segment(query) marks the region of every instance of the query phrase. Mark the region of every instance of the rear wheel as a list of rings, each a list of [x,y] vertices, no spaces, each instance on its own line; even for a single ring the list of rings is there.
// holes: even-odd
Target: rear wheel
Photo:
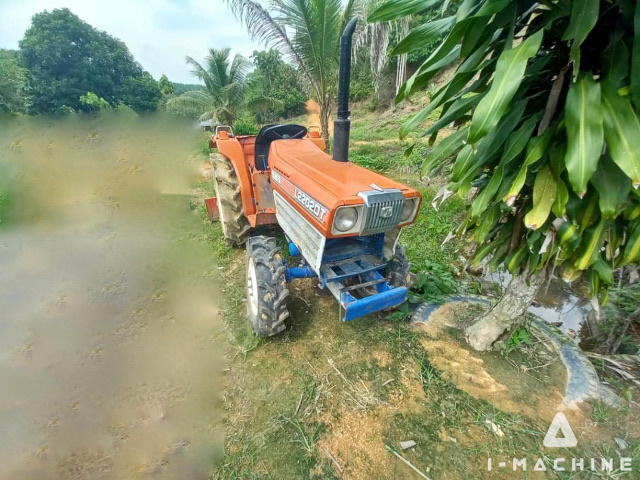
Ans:
[[[210,156],[213,167],[213,179],[217,197],[221,223],[224,236],[228,243],[238,246],[243,244],[248,240],[251,228],[250,224],[244,214],[242,203],[240,187],[238,179],[234,169],[230,161],[224,156],[220,154],[214,154]]]
[[[273,336],[285,330],[285,320],[290,316],[285,302],[290,294],[286,286],[285,273],[286,268],[282,261],[281,250],[276,244],[275,238],[263,236],[256,236],[249,239],[246,246],[246,277],[247,311],[252,328],[256,335],[263,337]]]

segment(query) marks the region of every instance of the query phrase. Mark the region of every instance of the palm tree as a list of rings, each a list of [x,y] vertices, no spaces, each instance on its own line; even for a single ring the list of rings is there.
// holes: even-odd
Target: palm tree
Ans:
[[[200,115],[200,120],[216,119],[222,123],[232,126],[240,111],[245,110],[251,110],[268,105],[278,105],[281,101],[257,94],[253,88],[251,97],[246,94],[250,89],[250,84],[247,80],[247,73],[250,67],[250,62],[241,55],[236,54],[230,62],[230,48],[218,49],[211,48],[205,59],[205,67],[187,55],[186,61],[192,68],[192,73],[204,83],[205,89],[198,91],[188,91],[177,97],[170,99],[166,105],[169,110],[178,113],[196,113]]]
[[[339,61],[340,36],[348,21],[361,11],[362,0],[349,0],[345,3],[341,0],[269,0],[267,9],[255,0],[224,0],[236,17],[244,25],[252,39],[262,42],[281,51],[299,67],[304,77],[310,84],[313,99],[319,104],[322,135],[327,141],[329,136],[329,120],[336,91]]]

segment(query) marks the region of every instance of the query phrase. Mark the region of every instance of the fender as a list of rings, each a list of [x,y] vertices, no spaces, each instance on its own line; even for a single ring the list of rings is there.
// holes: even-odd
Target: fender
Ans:
[[[250,215],[256,216],[256,207],[254,203],[252,194],[253,188],[249,166],[245,161],[244,149],[236,137],[224,139],[212,137],[210,141],[210,147],[218,149],[219,153],[229,159],[236,173],[240,186],[240,191],[244,213],[248,220]]]

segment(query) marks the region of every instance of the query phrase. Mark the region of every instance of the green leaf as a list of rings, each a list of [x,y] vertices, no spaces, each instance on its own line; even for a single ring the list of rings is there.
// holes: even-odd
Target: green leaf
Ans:
[[[484,16],[488,16],[492,15],[501,11],[507,7],[512,3],[512,0],[487,0],[482,6],[479,10],[474,16],[477,17]]]
[[[553,130],[549,129],[546,132],[539,136],[532,138],[529,142],[525,159],[511,187],[507,193],[503,198],[503,201],[508,205],[512,205],[525,183],[529,166],[540,160],[545,153],[548,145],[551,139],[552,131]]]
[[[635,229],[630,229],[629,239],[627,240],[625,248],[620,266],[632,264],[636,264],[640,263],[640,223],[636,225]]]
[[[525,215],[525,226],[531,230],[535,230],[541,227],[546,221],[549,216],[551,209],[556,197],[558,186],[549,168],[545,165],[537,173],[533,189],[533,208]]]
[[[400,91],[396,99],[396,103],[408,97],[426,85],[442,66],[448,65],[457,59],[461,48],[459,43],[470,23],[470,19],[465,19],[455,24],[445,39],[440,45],[407,81]]]
[[[368,22],[378,22],[394,20],[405,16],[419,13],[436,4],[439,0],[389,0],[373,12],[367,19]]]
[[[398,44],[392,51],[390,55],[398,55],[423,48],[425,44],[430,43],[440,38],[442,34],[451,28],[455,21],[455,17],[451,16],[427,23],[415,28],[402,40]]]
[[[522,242],[522,244],[513,252],[506,257],[505,262],[507,268],[509,272],[513,275],[515,275],[517,271],[525,260],[530,252],[529,251],[527,242]]]
[[[475,155],[472,146],[467,144],[460,152],[457,157],[454,166],[451,178],[452,182],[458,182],[465,174],[469,169],[473,162]]]
[[[632,97],[636,108],[640,107],[640,3],[637,2],[633,21],[634,33],[631,60],[631,81]]]
[[[557,179],[557,192],[555,200],[552,207],[552,211],[557,217],[562,218],[566,211],[566,205],[569,199],[569,192],[564,181],[561,179]]]
[[[434,76],[439,72],[441,68],[449,65],[458,59],[460,50],[460,45],[454,45],[452,49],[444,56],[432,61],[426,61],[406,82],[401,89],[396,99],[396,103],[410,96],[425,87]]]
[[[435,148],[428,154],[423,163],[422,170],[422,176],[428,173],[450,157],[452,156],[457,149],[463,146],[466,137],[468,133],[466,128],[460,130],[441,140]]]
[[[538,51],[543,35],[542,30],[527,39],[516,48],[505,50],[500,56],[497,63],[495,75],[489,91],[476,108],[472,120],[469,133],[469,143],[474,144],[494,128],[505,113],[517,91],[523,79],[528,60]]]
[[[443,113],[440,119],[420,135],[423,137],[428,136],[456,120],[471,109],[480,102],[483,96],[482,94],[474,95],[456,100],[447,111]]]
[[[625,32],[622,30],[614,30],[611,35],[611,39],[609,44],[602,54],[602,70],[604,78],[611,83],[617,88],[621,87],[628,77],[629,73],[629,61],[621,61],[621,59],[627,59],[631,56],[623,37]]]
[[[588,182],[596,170],[602,151],[604,142],[603,129],[603,121],[600,84],[596,83],[590,74],[583,74],[578,81],[572,84],[567,95],[565,110],[565,120],[568,139],[568,146],[565,161],[570,182],[575,193],[581,197],[585,194]]]
[[[541,113],[531,117],[524,122],[521,128],[511,134],[507,142],[501,161],[506,164],[518,156],[525,148],[529,142],[534,129],[541,117]]]
[[[612,85],[604,84],[602,91],[602,99],[604,126],[604,134],[611,157],[625,174],[631,179],[635,188],[640,187],[640,122],[629,100],[620,96]]]
[[[475,72],[463,73],[465,74],[458,73],[436,94],[425,108],[416,114],[410,117],[401,125],[399,133],[400,138],[403,139],[411,132],[427,119],[430,114],[444,102],[459,94],[461,89],[475,76]]]
[[[631,187],[631,183],[629,179],[608,156],[603,156],[596,173],[591,180],[591,182],[599,193],[599,206],[603,218],[613,218],[624,210],[624,205],[628,197]]]
[[[558,231],[558,241],[561,246],[568,245],[576,244],[580,239],[580,235],[577,227],[569,221],[565,221],[560,227]]]
[[[474,239],[479,245],[483,244],[490,233],[501,217],[500,205],[496,205],[483,212],[483,213],[478,222],[478,226],[475,230],[474,235]]]
[[[500,164],[493,173],[488,183],[480,192],[471,205],[471,217],[476,218],[485,211],[491,201],[492,201],[500,186],[504,177],[504,165]]]
[[[574,72],[578,73],[580,62],[580,47],[597,22],[599,14],[599,8],[600,0],[573,0],[570,21],[569,25],[563,37],[563,40],[573,40],[570,57],[574,64]]]
[[[479,48],[479,41],[482,36],[489,21],[489,17],[483,17],[477,18],[475,17],[470,20],[470,24],[465,33],[461,49],[461,58],[467,58],[475,49],[481,50],[486,54],[486,48]]]
[[[581,247],[581,251],[573,266],[579,270],[584,270],[594,264],[599,257],[599,253],[605,238],[604,232],[607,221],[601,220],[598,224],[593,226],[586,230]]]
[[[601,280],[605,283],[609,284],[613,283],[613,270],[612,266],[603,259],[600,258],[594,263],[592,268],[596,271]]]

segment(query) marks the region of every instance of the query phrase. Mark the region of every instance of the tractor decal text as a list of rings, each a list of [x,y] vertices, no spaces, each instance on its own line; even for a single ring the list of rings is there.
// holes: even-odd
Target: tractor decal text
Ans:
[[[308,194],[297,188],[295,188],[294,193],[294,198],[306,209],[322,222],[327,214],[328,210],[314,199],[308,195]]]
[[[321,222],[323,222],[328,212],[328,209],[308,194],[297,187],[287,179],[282,177],[279,173],[274,170],[272,172],[272,178],[289,196],[293,198],[317,219]]]

